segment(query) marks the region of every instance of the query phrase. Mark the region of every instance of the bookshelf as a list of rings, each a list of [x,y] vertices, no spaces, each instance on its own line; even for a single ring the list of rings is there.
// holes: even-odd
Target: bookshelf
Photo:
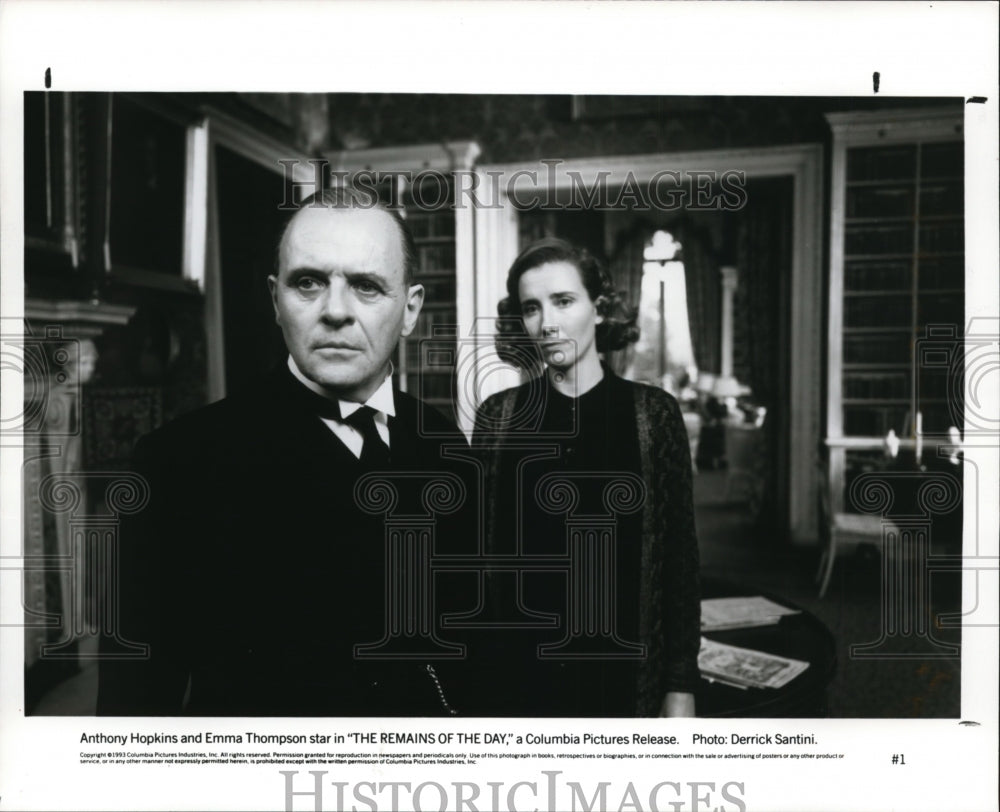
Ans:
[[[964,158],[961,105],[929,109],[827,115],[833,133],[827,423],[828,469],[833,516],[853,512],[846,494],[854,477],[881,464],[883,440],[891,429],[905,443],[915,440],[920,420],[922,434],[943,437],[960,418],[949,407],[949,394],[955,390],[948,372],[918,367],[921,342],[932,332],[960,338],[964,321]]]
[[[414,237],[417,259],[414,282],[423,285],[425,292],[424,303],[414,331],[400,342],[398,364],[401,379],[407,389],[454,420],[455,408],[453,390],[454,367],[457,348],[456,269],[455,218],[451,205],[427,209],[414,206],[411,196],[406,207],[406,218]],[[414,386],[415,376],[419,376],[419,387]]]

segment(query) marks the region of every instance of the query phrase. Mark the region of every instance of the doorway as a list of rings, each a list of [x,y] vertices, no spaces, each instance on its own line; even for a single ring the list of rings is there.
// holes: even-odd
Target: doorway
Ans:
[[[785,404],[786,451],[775,451],[786,461],[785,488],[781,488],[780,524],[795,543],[815,544],[818,529],[815,450],[820,438],[823,332],[822,217],[822,147],[818,145],[795,145],[771,148],[595,158],[533,164],[488,165],[477,168],[477,199],[471,231],[475,239],[475,272],[473,284],[459,291],[458,310],[484,319],[492,316],[503,293],[505,275],[519,248],[525,198],[553,191],[561,194],[579,187],[621,189],[630,184],[647,184],[668,172],[682,177],[710,173],[715,177],[735,171],[745,183],[781,178],[792,193],[788,200],[790,228],[787,232],[790,271],[787,275],[786,341],[781,342],[787,351]],[[482,397],[510,383],[492,372],[496,365],[485,352],[479,367],[484,371],[472,391]],[[475,404],[460,404],[460,413],[474,413]],[[692,214],[688,211],[674,210],[673,215]]]
[[[225,392],[233,393],[250,386],[283,360],[286,354],[280,331],[276,324],[266,280],[274,271],[277,246],[287,214],[276,207],[284,196],[284,180],[282,176],[219,144],[214,155],[217,195],[219,268],[221,280],[222,325],[225,366]]]

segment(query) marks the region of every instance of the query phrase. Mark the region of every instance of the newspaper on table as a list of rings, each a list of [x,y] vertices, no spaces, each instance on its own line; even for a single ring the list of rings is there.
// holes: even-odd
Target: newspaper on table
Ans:
[[[702,637],[698,661],[700,671],[706,679],[742,688],[781,688],[809,667],[810,663],[754,650],[724,644]]]
[[[714,631],[745,628],[777,624],[784,615],[798,614],[800,610],[791,609],[761,596],[741,596],[724,598],[706,599],[701,601],[701,631]]]

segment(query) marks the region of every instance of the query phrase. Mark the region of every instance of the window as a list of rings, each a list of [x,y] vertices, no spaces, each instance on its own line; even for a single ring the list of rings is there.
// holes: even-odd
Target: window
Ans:
[[[662,387],[675,392],[686,377],[694,378],[698,375],[693,352],[688,314],[686,285],[684,264],[680,257],[682,247],[668,231],[658,230],[651,238],[643,253],[644,258],[639,309],[640,338],[636,344],[633,362],[628,374],[630,378]]]

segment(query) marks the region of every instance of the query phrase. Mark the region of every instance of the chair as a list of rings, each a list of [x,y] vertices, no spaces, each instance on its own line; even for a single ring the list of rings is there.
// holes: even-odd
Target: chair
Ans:
[[[834,513],[831,508],[831,486],[826,465],[821,462],[817,467],[820,532],[825,543],[815,580],[820,583],[819,598],[823,598],[828,588],[838,553],[845,549],[852,549],[864,543],[881,546],[884,530],[891,527],[887,519],[877,515],[861,514]]]

